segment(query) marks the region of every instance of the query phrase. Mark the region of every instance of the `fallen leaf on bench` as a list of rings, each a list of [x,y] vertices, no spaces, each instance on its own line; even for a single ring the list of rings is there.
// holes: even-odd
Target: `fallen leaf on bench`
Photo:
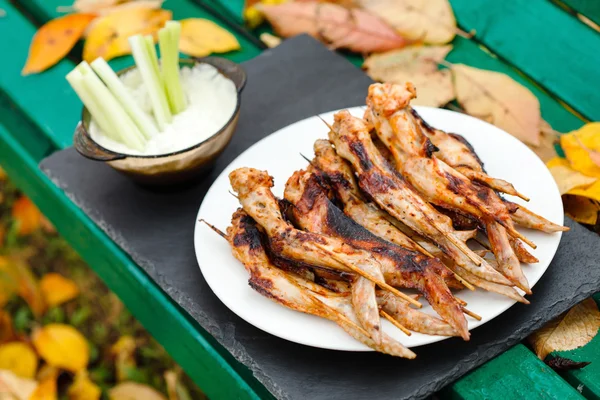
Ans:
[[[77,373],[72,384],[71,385],[68,390],[68,396],[69,400],[99,400],[102,393],[101,390],[95,383],[91,381],[88,375],[87,371],[83,370]]]
[[[560,142],[567,158],[574,169],[586,175],[600,177],[600,122],[589,123],[577,130],[560,136]]]
[[[359,6],[384,20],[404,37],[410,40],[433,44],[443,44],[452,41],[457,30],[455,18],[451,7],[447,0],[356,0]]]
[[[554,351],[562,351],[571,350],[583,346],[592,340],[597,333],[600,326],[600,313],[594,299],[588,298],[557,318],[547,324],[536,332],[530,335],[528,339],[532,345],[535,352],[540,359],[544,360],[548,354]]]
[[[122,2],[119,0],[76,0],[72,8],[79,12],[89,12],[101,15],[105,15],[113,12],[140,7],[150,9],[157,9],[161,7],[164,0],[138,0]]]
[[[569,161],[563,158],[556,157],[546,163],[557,184],[561,195],[568,193],[573,189],[580,187],[587,187],[596,182],[598,178],[587,176],[575,170],[569,165]]]
[[[562,197],[564,207],[566,215],[578,222],[590,225],[595,225],[598,221],[598,214],[600,211],[600,204],[595,200],[581,196],[571,195],[567,194]]]
[[[526,143],[535,146],[540,146],[540,138],[541,118],[539,101],[532,92],[505,74],[492,71],[478,69],[461,64],[454,64],[451,69],[454,75],[456,95],[458,101],[467,113],[490,122]]]
[[[37,369],[38,361],[37,355],[28,344],[21,342],[11,342],[1,345],[0,346],[0,370],[8,370],[12,372],[16,375],[22,378],[34,378]]]
[[[572,370],[576,369],[580,369],[590,364],[590,362],[577,362],[573,360],[558,356],[544,362],[549,366],[556,372]]]
[[[47,304],[50,307],[56,306],[73,299],[79,295],[79,290],[76,284],[71,280],[62,276],[57,273],[47,273],[40,279],[40,288]]]
[[[335,4],[312,2],[300,3],[293,2],[272,6],[257,3],[255,7],[264,14],[279,36],[288,37],[306,33],[324,42],[334,49],[345,48],[357,52],[367,53],[385,51],[403,47],[407,43],[405,39],[379,18],[361,9],[349,9]]]
[[[46,365],[42,368],[38,374],[38,385],[32,394],[29,400],[53,400],[57,399],[57,380],[59,373],[58,369],[54,367]]]
[[[0,303],[4,302],[9,299],[12,295],[17,294],[25,300],[33,314],[38,317],[42,315],[46,309],[46,304],[39,288],[38,282],[24,259],[16,256],[10,257],[0,257],[0,288],[2,292],[0,295]]]
[[[408,81],[414,84],[417,89],[417,97],[410,104],[438,107],[446,104],[455,98],[454,88],[451,71],[447,69],[439,70],[438,65],[451,50],[453,46],[427,46],[416,45],[369,56],[365,61],[363,65],[368,75],[375,80],[401,84]]]
[[[39,355],[50,365],[59,368],[65,369],[72,372],[76,372],[85,369],[89,360],[89,347],[85,338],[74,328],[70,326],[62,324],[49,324],[41,328],[36,329],[32,335],[32,342]]]
[[[213,53],[223,53],[241,49],[240,45],[235,36],[217,24],[207,19],[195,18],[190,18],[181,20],[181,31],[179,47],[180,51],[190,56],[201,57],[207,56]]]
[[[116,57],[131,53],[128,37],[138,34],[147,35],[151,34],[156,38],[157,33],[172,16],[171,11],[160,9],[152,9],[141,7],[137,7],[119,10],[98,18],[91,26],[86,39],[83,52],[83,60],[91,62],[100,57],[109,60]]]
[[[10,371],[4,370],[0,370],[0,394],[5,395],[10,400],[16,399],[19,400],[29,400],[36,389],[38,385],[36,381],[31,379],[20,378]]]
[[[124,382],[109,390],[109,399],[112,400],[167,400],[163,395],[147,385],[131,382]]]
[[[13,326],[13,323],[11,315],[3,309],[0,309],[0,343],[6,343],[15,339],[16,337]],[[2,290],[0,287],[0,292]]]
[[[32,201],[25,196],[20,196],[13,204],[11,212],[12,216],[16,221],[18,225],[18,234],[21,236],[30,234],[37,230],[41,224],[42,214]]]
[[[30,46],[28,58],[22,73],[24,75],[38,73],[45,70],[54,65],[67,55],[81,37],[88,26],[97,16],[93,14],[76,13],[57,18],[50,21],[41,27],[39,29],[34,36]]]
[[[560,133],[556,131],[551,127],[549,123],[542,119],[540,124],[540,128],[539,145],[533,145],[525,143],[531,150],[535,152],[542,161],[547,162],[553,158],[557,156],[555,144],[559,142]]]

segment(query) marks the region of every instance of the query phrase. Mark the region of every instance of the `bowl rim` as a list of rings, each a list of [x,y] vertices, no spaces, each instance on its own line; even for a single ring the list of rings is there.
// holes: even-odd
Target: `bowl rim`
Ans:
[[[202,141],[192,146],[183,149],[168,153],[155,155],[141,155],[121,153],[108,149],[104,147],[94,140],[89,132],[85,119],[86,111],[91,122],[91,115],[85,106],[82,107],[80,124],[83,132],[94,144],[107,153],[114,154],[116,158],[108,162],[123,160],[129,158],[150,159],[154,159],[173,156],[185,153],[192,150],[196,149],[214,139],[230,126],[234,119],[238,116],[241,105],[241,91],[245,85],[245,80],[242,86],[238,88],[233,79],[225,74],[217,67],[201,59],[192,58],[186,59],[180,58],[178,63],[191,65],[202,64],[207,64],[212,66],[218,70],[218,72],[232,82],[236,88],[236,106],[230,118],[220,129],[210,136]],[[117,75],[121,75],[138,67],[132,65],[116,72]],[[221,57],[211,57],[225,60],[227,60]],[[240,68],[239,64],[231,62]]]

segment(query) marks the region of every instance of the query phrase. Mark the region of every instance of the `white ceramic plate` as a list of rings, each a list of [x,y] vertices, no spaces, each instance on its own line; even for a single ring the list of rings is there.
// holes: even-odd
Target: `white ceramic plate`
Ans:
[[[196,222],[194,239],[197,258],[201,270],[208,284],[220,300],[231,310],[247,322],[273,335],[295,342],[321,348],[349,351],[367,351],[371,349],[352,338],[334,323],[317,317],[290,310],[260,295],[249,287],[247,274],[241,263],[232,256],[228,243],[203,224]],[[501,129],[475,118],[447,110],[424,107],[415,107],[424,119],[434,127],[463,135],[474,147],[491,176],[504,179],[514,184],[516,188],[531,198],[528,208],[556,223],[563,223],[563,207],[557,187],[551,175],[541,160],[522,143]],[[313,154],[312,145],[317,138],[327,138],[327,127],[316,117],[311,117],[288,126],[259,141],[234,160],[215,181],[209,190],[199,210],[198,219],[205,219],[224,231],[230,222],[232,213],[239,207],[238,201],[230,194],[229,173],[238,167],[251,167],[268,171],[275,179],[274,194],[282,197],[285,183],[293,172],[308,165],[300,153],[312,158]],[[478,321],[468,317],[470,330],[489,321],[511,307],[516,301],[493,293],[463,290],[459,296],[468,302],[468,308],[483,317]],[[547,234],[537,231],[521,230],[539,247],[531,252],[541,261],[537,264],[522,266],[532,288],[543,275],[555,253],[561,237],[561,233]],[[409,348],[439,341],[447,338],[414,333],[409,338],[387,321],[382,321],[385,331]],[[362,116],[363,109],[356,107],[349,110],[353,115]],[[320,116],[332,123],[334,111]],[[433,313],[430,306],[425,304],[422,310]],[[517,202],[521,199],[510,199]]]

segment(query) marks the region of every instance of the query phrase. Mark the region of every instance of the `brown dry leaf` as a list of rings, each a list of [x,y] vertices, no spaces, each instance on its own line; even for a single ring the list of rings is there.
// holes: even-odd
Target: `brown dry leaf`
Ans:
[[[75,282],[56,273],[49,273],[44,275],[40,281],[40,288],[43,295],[48,306],[56,306],[73,299],[79,295],[79,290]]]
[[[68,390],[68,400],[99,400],[102,393],[101,390],[95,383],[91,381],[86,370],[82,370],[77,373],[73,382]]]
[[[115,365],[117,376],[117,380],[121,382],[127,379],[128,376],[127,371],[136,367],[136,363],[134,355],[136,348],[136,344],[134,338],[128,335],[126,335],[119,338],[117,342],[111,347],[111,354],[115,356]]]
[[[272,25],[278,36],[288,37],[306,33],[326,43],[332,48],[346,48],[360,53],[380,52],[400,48],[406,45],[407,41],[379,18],[360,9],[348,9],[335,4],[311,2],[303,3],[292,2],[273,6],[259,4],[255,7],[262,12]]]
[[[37,355],[30,346],[22,342],[11,342],[1,345],[0,346],[0,369],[11,371],[21,378],[34,378],[37,369],[38,361]]]
[[[556,319],[550,322],[533,334],[528,338],[532,345],[535,352],[540,359],[544,360],[548,354],[554,351],[562,351],[571,350],[585,345],[596,335],[600,326],[600,312],[596,304],[593,299],[589,298],[572,308],[567,312]]]
[[[4,306],[12,296],[18,292],[19,284],[19,280],[18,275],[15,270],[13,264],[9,258],[7,257],[0,256],[0,307]]]
[[[411,102],[412,104],[436,107],[443,106],[455,98],[454,88],[451,73],[448,69],[440,70],[438,65],[452,49],[452,45],[442,46],[428,46],[414,45],[400,49],[369,56],[365,61],[363,65],[370,77],[379,81],[397,83],[412,82],[417,89],[417,98]]]
[[[215,53],[223,53],[241,49],[240,45],[235,36],[217,24],[207,19],[195,18],[189,18],[180,21],[181,25],[181,33],[179,47],[180,51],[188,55],[198,57],[203,57]]]
[[[567,158],[574,169],[586,175],[600,177],[600,159],[598,161],[600,148],[600,122],[594,122],[585,125],[579,129],[560,136],[560,142]]]
[[[598,221],[598,214],[600,211],[600,204],[596,201],[585,197],[566,194],[562,198],[566,216],[567,215],[576,221],[584,224],[595,225]]]
[[[151,34],[155,36],[159,29],[163,27],[166,22],[172,18],[171,11],[160,9],[152,9],[141,7],[137,7],[119,10],[98,18],[91,27],[87,35],[87,39],[84,46],[83,57],[85,61],[91,62],[97,58],[101,57],[107,60],[130,53],[131,51],[128,40],[130,36],[138,34],[146,35]]]
[[[547,162],[547,166],[556,181],[559,191],[561,195],[568,193],[573,189],[580,187],[586,187],[597,181],[598,178],[586,176],[570,167],[568,160],[562,158],[556,157]]]
[[[59,370],[53,367],[44,366],[38,375],[38,385],[37,387],[29,399],[30,400],[57,400],[57,379],[59,374]]]
[[[455,18],[448,0],[357,0],[356,3],[369,12],[380,17],[399,32],[404,37],[413,41],[420,41],[431,44],[444,44],[452,41],[457,30]]]
[[[85,369],[88,363],[89,357],[89,347],[87,342],[83,335],[74,328],[68,325],[60,324],[49,324],[34,331],[32,335],[32,341],[39,355],[50,365],[58,368],[62,368],[72,372],[76,372]]]
[[[13,203],[12,216],[18,223],[18,234],[21,236],[31,234],[39,228],[41,223],[42,215],[40,211],[30,199],[25,196],[21,196]]]
[[[4,310],[0,308],[0,344],[10,342],[16,338],[15,332],[13,326],[12,318],[10,314]]]
[[[10,371],[4,370],[0,370],[0,395],[8,395],[7,400],[29,400],[36,389],[38,385],[36,381],[31,379],[20,378]],[[0,397],[0,399],[5,400],[5,397]]]
[[[540,126],[540,134],[539,138],[540,142],[537,146],[525,143],[530,149],[536,153],[540,159],[546,163],[553,158],[558,156],[557,155],[555,147],[555,143],[559,142],[560,133],[554,130],[546,121],[542,119]]]
[[[22,73],[24,75],[38,73],[45,70],[54,65],[67,55],[81,37],[92,20],[97,16],[93,14],[84,14],[78,13],[68,15],[51,20],[40,28],[33,37],[30,47],[27,61]]]
[[[527,144],[535,146],[540,146],[540,136],[541,118],[539,101],[529,90],[506,75],[501,73],[479,69],[460,64],[456,64],[451,67],[454,75],[456,95],[458,101],[468,114],[481,118],[491,118],[491,123],[503,129]]]
[[[33,314],[37,317],[41,316],[46,310],[46,304],[39,288],[37,280],[30,270],[28,264],[21,258],[15,256],[11,257],[0,257],[0,304],[4,304],[13,294],[17,294],[23,298],[28,304]]]
[[[167,400],[163,395],[147,385],[131,382],[125,382],[120,384],[109,390],[109,399],[112,400]]]

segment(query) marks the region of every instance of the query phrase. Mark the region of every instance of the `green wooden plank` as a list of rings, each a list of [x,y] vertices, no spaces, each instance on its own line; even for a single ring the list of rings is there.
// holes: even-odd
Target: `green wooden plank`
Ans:
[[[519,344],[465,376],[461,380],[442,392],[441,396],[455,400],[510,399],[546,400],[551,399],[561,400],[572,399],[584,399],[584,397],[535,356],[524,346]]]
[[[518,82],[530,89],[539,100],[543,118],[557,131],[564,132],[579,128],[584,122],[568,110],[534,83],[501,60],[492,56],[483,50],[474,42],[458,36],[453,42],[453,49],[446,59],[452,63],[463,63],[474,67],[501,72],[510,76]]]
[[[42,74],[26,76],[21,76],[21,71],[27,59],[29,45],[36,29],[8,0],[0,0],[0,7],[7,13],[0,21],[0,52],[2,59],[0,66],[0,88],[11,100],[18,107],[59,147],[67,147],[72,141],[72,134],[80,116],[81,104],[77,97],[65,81],[64,77],[71,69],[73,65],[68,61],[63,61]]]
[[[582,369],[569,371],[564,373],[564,377],[569,383],[583,394],[588,399],[600,400],[600,334],[597,334],[592,341],[583,347],[574,350],[551,353],[550,358],[557,355],[577,361],[587,361],[592,363]],[[594,296],[596,303],[600,305],[600,293]]]
[[[600,24],[600,1],[596,0],[562,0],[562,4],[563,3],[575,11],[581,14],[597,24]]]
[[[163,346],[210,398],[239,399],[255,399],[268,397],[268,392],[257,382],[246,377],[245,381],[224,358],[218,351],[226,353],[208,334],[189,320],[139,267],[113,242],[38,169],[36,161],[13,137],[15,132],[10,133],[0,124],[0,158],[3,167],[18,186],[33,200],[59,231],[119,297],[133,314]],[[12,118],[6,110],[0,110],[2,121]]]
[[[163,8],[173,11],[173,19],[178,20],[188,18],[202,18],[209,19],[226,29],[225,25],[203,10],[189,0],[166,0],[163,5]],[[21,6],[26,8],[40,23],[64,14],[57,11],[58,7],[66,5],[64,0],[20,0]],[[252,58],[260,53],[260,50],[246,38],[234,32],[230,32],[235,35],[241,46],[241,50],[227,53],[219,55],[236,62],[241,62]],[[132,57],[124,56],[110,61],[110,65],[116,70],[128,67],[134,64]]]
[[[529,76],[535,81],[589,119],[600,120],[600,93],[596,85],[600,80],[600,35],[555,5],[545,0],[518,0],[506,1],[484,0],[477,1],[465,0],[450,0],[460,26],[467,31],[476,29],[476,39],[480,41],[495,53]]]

